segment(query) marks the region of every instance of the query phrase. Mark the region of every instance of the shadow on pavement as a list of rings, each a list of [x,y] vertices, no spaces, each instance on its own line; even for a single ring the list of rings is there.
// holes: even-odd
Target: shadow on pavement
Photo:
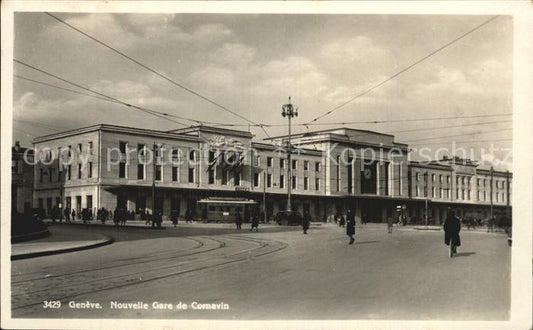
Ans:
[[[379,241],[374,240],[372,241],[365,241],[357,242],[356,240],[355,244],[357,245],[362,244],[374,243],[378,243]]]
[[[469,256],[477,254],[474,252],[461,252],[463,253],[458,253],[453,256],[456,257],[467,257]]]

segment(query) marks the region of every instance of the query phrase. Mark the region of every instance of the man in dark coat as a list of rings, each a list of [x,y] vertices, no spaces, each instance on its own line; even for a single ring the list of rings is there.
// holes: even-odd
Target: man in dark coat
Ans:
[[[455,247],[462,245],[461,244],[460,238],[459,234],[461,226],[459,218],[456,218],[454,210],[448,209],[447,217],[444,224],[445,238],[445,245],[449,245],[452,241]],[[456,248],[454,248],[454,253],[456,253]]]
[[[305,212],[303,216],[302,222],[303,232],[305,234],[307,234],[307,230],[309,229],[310,223],[310,214],[306,212]]]
[[[355,214],[350,210],[348,210],[347,214],[346,233],[349,237],[350,239],[349,244],[353,244],[355,240],[353,236],[354,234],[355,236]]]
[[[253,213],[255,214],[252,217],[251,227],[250,231],[253,231],[254,227],[256,231],[258,231],[259,219],[257,213]]]
[[[239,229],[241,229],[242,223],[242,219],[241,215],[239,211],[237,211],[235,215],[236,228]]]

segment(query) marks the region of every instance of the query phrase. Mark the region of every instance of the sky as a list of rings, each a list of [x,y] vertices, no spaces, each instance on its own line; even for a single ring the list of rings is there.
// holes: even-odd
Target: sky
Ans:
[[[53,13],[58,18],[122,52],[189,89],[256,123],[278,125],[263,130],[211,103],[178,87],[77,32],[44,13],[15,13],[14,58],[25,63],[130,104],[199,121],[238,125],[227,127],[252,131],[258,141],[266,137],[287,134],[287,120],[281,116],[281,106],[291,98],[300,115],[293,120],[293,133],[340,127],[345,122],[386,121],[382,123],[353,123],[345,126],[393,134],[396,142],[409,144],[412,160],[421,160],[421,147],[430,148],[423,153],[435,157],[463,155],[451,149],[452,143],[467,150],[467,157],[482,161],[484,169],[493,164],[499,170],[512,169],[512,105],[513,34],[512,17],[501,16],[361,97],[354,97],[397,73],[486,21],[491,16],[453,15],[398,15],[202,14],[101,14]],[[182,124],[158,118],[125,106],[32,82],[26,78],[68,89],[83,90],[14,62],[13,138],[27,146],[34,137],[101,123],[164,130],[193,125],[194,121],[172,118]],[[346,104],[308,126],[303,125],[345,103]],[[397,121],[427,119],[423,121]]]

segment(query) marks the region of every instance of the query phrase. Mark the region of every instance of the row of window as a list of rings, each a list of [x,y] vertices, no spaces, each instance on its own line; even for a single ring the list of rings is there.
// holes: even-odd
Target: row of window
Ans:
[[[45,181],[44,177],[48,177],[48,182],[59,182],[61,179],[61,172],[59,168],[56,176],[54,168],[50,167],[46,169],[42,168],[38,169],[40,170],[39,182],[42,183]],[[72,165],[66,165],[63,171],[64,180],[72,180]],[[88,162],[85,168],[87,174],[87,178],[93,178],[93,162]],[[83,179],[83,172],[84,168],[83,168],[82,164],[78,164],[77,169],[77,179]]]
[[[52,161],[53,153],[52,149],[46,148],[45,148],[39,151],[39,159],[46,161],[44,162],[48,162]],[[72,145],[68,145],[66,148],[58,147],[57,150],[58,156],[62,154],[62,153],[66,151],[66,155],[70,158],[72,155]],[[87,142],[87,154],[89,155],[93,155],[94,150],[92,141],[88,141],[90,142]],[[76,150],[78,154],[82,154],[84,151],[83,144],[79,143]]]
[[[292,170],[297,170],[298,168],[298,160],[292,159],[291,162],[291,166]],[[279,166],[280,170],[285,168],[286,159],[280,158],[279,161]],[[272,168],[273,166],[273,157],[267,157],[267,168]],[[303,164],[303,170],[308,172],[309,168],[309,164],[310,162],[304,159]],[[319,162],[315,162],[315,172],[320,172],[321,163]],[[256,166],[260,166],[260,156],[257,156]]]

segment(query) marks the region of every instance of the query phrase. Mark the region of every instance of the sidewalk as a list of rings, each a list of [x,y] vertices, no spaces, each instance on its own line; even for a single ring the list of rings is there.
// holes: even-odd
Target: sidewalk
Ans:
[[[11,245],[11,260],[17,260],[42,256],[64,253],[94,248],[112,243],[114,238],[95,233],[78,233],[75,240],[73,237],[68,231],[59,230],[55,230],[54,226],[50,226],[49,230],[51,234],[44,238],[17,243]]]

